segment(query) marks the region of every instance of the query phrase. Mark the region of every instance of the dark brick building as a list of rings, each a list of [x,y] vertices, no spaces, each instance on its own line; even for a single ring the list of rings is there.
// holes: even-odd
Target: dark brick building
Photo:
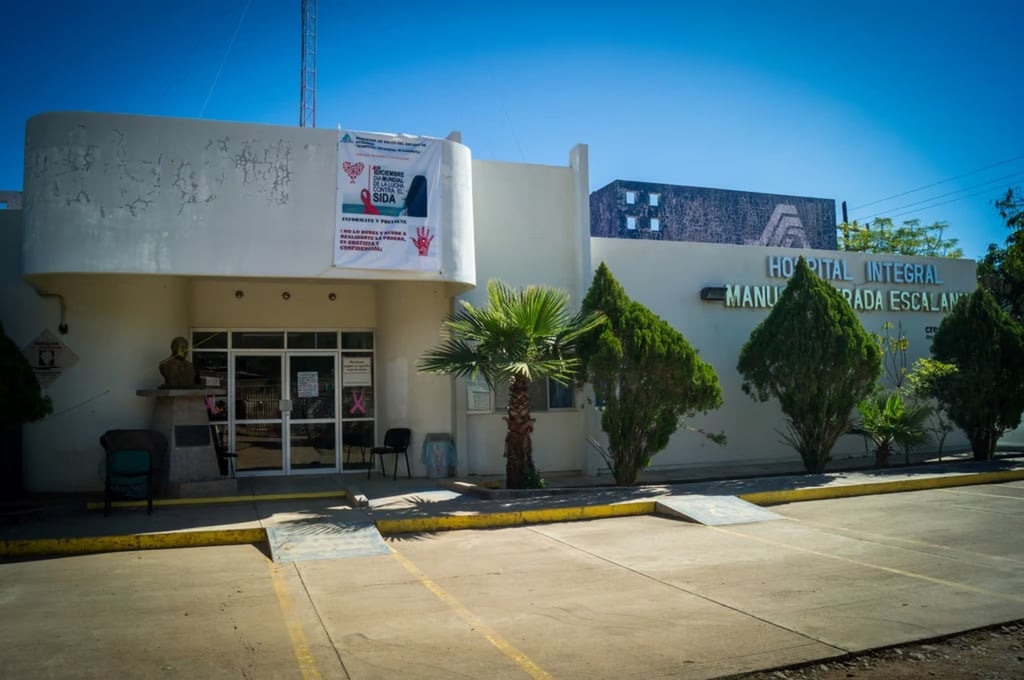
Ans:
[[[837,246],[835,200],[740,191],[617,180],[590,194],[591,236],[807,248],[835,250]]]

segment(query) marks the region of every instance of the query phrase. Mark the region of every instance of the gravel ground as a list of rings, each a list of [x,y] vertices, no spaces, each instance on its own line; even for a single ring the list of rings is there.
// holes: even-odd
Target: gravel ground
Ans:
[[[843,680],[853,678],[867,680],[905,680],[923,678],[947,678],[981,680],[1016,680],[1024,677],[1024,620],[995,626],[920,644],[911,644],[882,650],[866,652],[839,660],[750,674],[731,676],[736,680]]]

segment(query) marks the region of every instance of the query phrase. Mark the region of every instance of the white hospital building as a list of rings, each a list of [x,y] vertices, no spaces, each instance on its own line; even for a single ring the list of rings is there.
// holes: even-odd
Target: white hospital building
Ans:
[[[725,431],[729,443],[721,447],[682,429],[652,464],[691,477],[703,466],[800,461],[796,453],[778,442],[778,405],[755,402],[742,393],[736,364],[740,348],[768,311],[798,254],[806,255],[848,297],[869,332],[898,321],[910,341],[910,360],[928,355],[929,338],[956,297],[975,289],[974,262],[871,255],[805,247],[818,242],[798,200],[720,198],[743,208],[730,238],[730,212],[686,212],[700,192],[673,197],[671,187],[622,181],[600,190],[601,221],[592,212],[586,145],[568,149],[564,166],[477,160],[455,133],[449,139],[385,138],[358,132],[111,114],[43,113],[27,121],[22,208],[0,210],[0,255],[3,259],[0,315],[8,335],[29,354],[54,403],[54,415],[24,428],[24,480],[29,491],[64,492],[102,490],[104,454],[98,438],[109,429],[150,427],[155,398],[137,394],[160,385],[158,366],[176,335],[189,339],[202,383],[222,409],[218,429],[237,458],[238,476],[366,472],[364,446],[379,443],[388,427],[410,427],[412,476],[428,474],[418,452],[427,433],[448,433],[456,445],[458,475],[504,473],[502,397],[473,382],[417,372],[417,358],[439,342],[440,323],[460,299],[482,304],[487,280],[498,277],[511,285],[546,284],[566,290],[578,306],[597,264],[605,261],[628,293],[680,330],[720,376],[725,405],[692,423],[708,431]],[[601,473],[603,437],[596,412],[580,393],[541,383],[535,391],[534,457],[541,474]],[[863,439],[843,437],[832,458],[865,455]],[[428,170],[393,170],[419,153]],[[962,435],[953,433],[945,448],[964,448]]]

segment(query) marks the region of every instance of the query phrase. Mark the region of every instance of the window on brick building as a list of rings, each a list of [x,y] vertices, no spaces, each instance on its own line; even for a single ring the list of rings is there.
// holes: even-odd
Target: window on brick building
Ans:
[[[660,231],[660,220],[657,218],[650,218],[650,231]]]
[[[659,204],[660,194],[656,193],[650,193],[649,196],[649,205],[656,208]]]
[[[626,223],[627,229],[631,230],[635,230],[637,227],[636,221],[636,217],[631,216],[627,216]]]
[[[632,205],[636,203],[637,193],[636,191],[626,191],[625,194],[626,198],[626,202],[628,205]]]

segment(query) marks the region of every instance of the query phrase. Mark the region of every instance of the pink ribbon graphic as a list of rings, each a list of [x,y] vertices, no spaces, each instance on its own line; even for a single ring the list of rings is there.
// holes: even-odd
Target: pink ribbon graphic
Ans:
[[[360,414],[365,415],[367,412],[364,403],[365,393],[362,389],[358,391],[353,391],[352,394],[353,403],[349,410],[350,415]]]

